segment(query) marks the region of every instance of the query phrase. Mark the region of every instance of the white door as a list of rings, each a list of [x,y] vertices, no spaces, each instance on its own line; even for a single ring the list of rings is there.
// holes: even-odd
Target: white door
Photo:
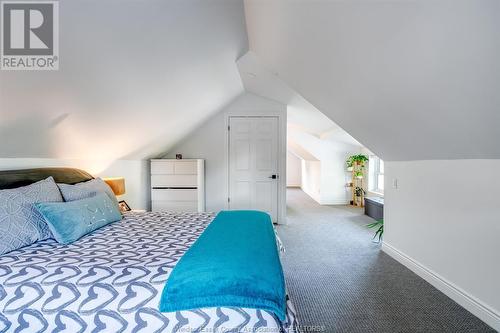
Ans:
[[[278,117],[229,117],[229,209],[248,209],[264,211],[270,214],[273,222],[277,222],[278,198]]]

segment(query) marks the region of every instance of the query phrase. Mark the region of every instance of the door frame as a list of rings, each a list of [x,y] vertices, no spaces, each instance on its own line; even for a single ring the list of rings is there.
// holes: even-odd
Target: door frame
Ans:
[[[277,181],[277,194],[278,198],[277,211],[277,219],[276,223],[281,224],[286,224],[286,143],[286,106],[284,106],[282,111],[262,111],[240,112],[226,112],[225,117],[225,164],[225,197],[229,199],[229,181],[230,177],[229,172],[229,139],[230,131],[228,130],[230,118],[233,117],[252,118],[273,117],[278,118],[278,171],[279,177]],[[229,203],[226,201],[226,209],[229,209]]]

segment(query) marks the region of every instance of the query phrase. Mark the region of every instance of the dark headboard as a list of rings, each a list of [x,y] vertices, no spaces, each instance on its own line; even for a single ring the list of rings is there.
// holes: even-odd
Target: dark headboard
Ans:
[[[85,171],[73,168],[38,168],[34,169],[12,170],[0,171],[0,189],[9,189],[28,185],[52,176],[57,183],[74,184],[90,180],[94,178],[94,177]]]

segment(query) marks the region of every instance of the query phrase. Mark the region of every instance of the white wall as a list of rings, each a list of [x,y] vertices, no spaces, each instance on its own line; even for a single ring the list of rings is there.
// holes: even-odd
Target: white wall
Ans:
[[[249,93],[243,93],[230,104],[194,131],[166,154],[165,157],[174,158],[176,153],[182,153],[184,158],[201,158],[205,159],[205,171],[206,207],[207,211],[218,211],[222,209],[227,209],[227,169],[226,160],[227,116],[240,114],[249,115],[280,115],[280,124],[283,134],[281,152],[279,157],[282,168],[281,175],[286,174],[285,166],[286,162],[286,106],[277,102]],[[286,178],[282,177],[283,181],[280,180],[279,191],[284,198],[285,191]],[[283,199],[280,210],[281,214],[286,208],[286,201]]]
[[[287,163],[286,167],[287,173],[286,177],[287,181],[287,186],[292,187],[300,187],[302,183],[302,164],[301,159],[291,152],[287,150]]]
[[[72,167],[84,170],[96,177],[125,177],[126,194],[119,197],[119,200],[126,200],[132,209],[149,209],[150,185],[149,161],[140,160],[116,160],[112,161],[106,160],[88,160],[66,159],[51,159],[29,158],[0,158],[0,170],[7,170],[22,169],[44,167]]]
[[[142,1],[132,0],[69,0],[60,2],[60,65],[58,71],[0,71],[0,158],[119,159],[144,159],[165,151],[241,93],[243,87],[235,61],[248,50],[243,3],[239,0],[204,1],[194,0],[171,1],[157,0]]]
[[[148,158],[163,152],[205,121],[242,92],[243,87],[235,61],[249,49],[242,0],[205,1],[193,0],[174,1],[152,0],[146,2],[131,0],[88,0],[84,1],[64,1],[60,6],[60,65],[58,71],[0,71],[0,159],[0,169],[59,166],[71,166],[85,169],[96,175],[126,177],[127,192],[124,197],[133,208],[147,208],[149,204]]]
[[[289,126],[288,136],[290,141],[306,150],[320,161],[317,163],[310,162],[305,164],[302,173],[303,190],[320,204],[327,205],[341,205],[349,203],[351,193],[349,188],[346,185],[350,178],[346,170],[346,166],[345,162],[348,156],[360,151],[362,147],[348,144],[331,134],[318,137]]]
[[[424,277],[463,306],[496,329],[500,331],[500,199],[498,193],[500,181],[496,174],[500,167],[500,160],[436,160],[432,161],[386,162],[385,167],[386,180],[385,189],[385,219],[384,250]],[[393,188],[393,178],[398,180],[398,189]]]
[[[302,190],[312,198],[319,203],[321,202],[321,161],[302,160]]]
[[[329,153],[321,160],[321,199],[320,203],[324,205],[341,205],[348,204],[351,198],[351,190],[346,185],[351,180],[350,173],[346,171],[346,164],[345,162],[348,156],[352,155],[355,151],[352,147],[350,149],[341,145],[342,146],[335,146],[336,149],[330,149]]]

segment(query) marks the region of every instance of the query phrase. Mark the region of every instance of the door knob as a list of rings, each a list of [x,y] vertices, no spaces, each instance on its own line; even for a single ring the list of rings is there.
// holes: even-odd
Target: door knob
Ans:
[[[267,178],[273,179],[277,179],[279,177],[275,174],[272,175]]]

